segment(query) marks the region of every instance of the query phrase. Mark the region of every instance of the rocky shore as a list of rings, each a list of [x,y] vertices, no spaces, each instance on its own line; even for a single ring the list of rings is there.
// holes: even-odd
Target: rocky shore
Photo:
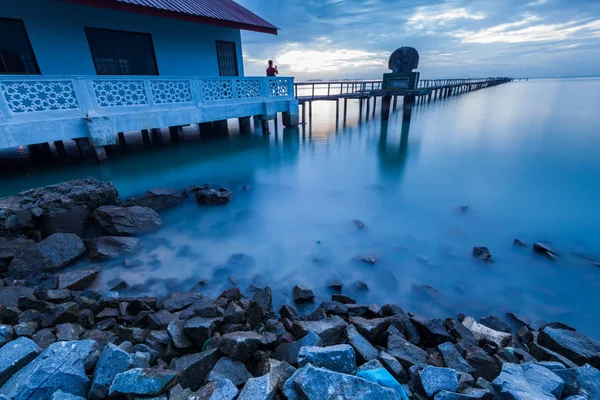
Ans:
[[[135,250],[139,240],[133,236],[157,229],[163,224],[158,212],[182,203],[190,195],[202,206],[227,204],[232,192],[212,186],[192,187],[185,190],[154,189],[139,197],[121,201],[114,186],[90,178],[29,191],[0,202],[0,399],[220,399],[433,399],[438,400],[489,399],[568,400],[600,399],[600,343],[559,322],[534,322],[517,314],[476,319],[461,314],[444,319],[430,319],[406,312],[398,305],[357,304],[356,300],[342,293],[334,294],[308,315],[300,315],[295,306],[316,300],[311,288],[297,286],[288,288],[296,304],[273,309],[270,287],[254,287],[250,297],[238,288],[227,289],[214,299],[197,292],[175,292],[164,298],[119,296],[118,292],[89,290],[101,270],[97,267],[64,271],[65,267],[82,257],[99,260],[120,257]],[[478,247],[473,256],[491,262],[488,249]]]

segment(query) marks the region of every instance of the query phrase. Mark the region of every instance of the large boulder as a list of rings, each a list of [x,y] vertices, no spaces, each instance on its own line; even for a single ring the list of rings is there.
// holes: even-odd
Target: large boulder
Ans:
[[[580,395],[588,399],[600,399],[600,370],[599,370],[587,364],[581,367],[577,368],[555,370],[554,372],[565,382],[565,387],[563,397]]]
[[[223,380],[210,382],[205,385],[188,397],[185,397],[186,400],[234,400],[239,392],[235,385],[230,380]]]
[[[77,270],[62,273],[58,275],[58,289],[65,289],[81,291],[86,290],[93,283],[97,276],[99,272],[99,268],[95,267],[91,267],[93,268],[88,268]]]
[[[134,368],[116,375],[110,387],[109,396],[120,395],[131,395],[154,396],[166,391],[174,384],[177,376],[176,372],[169,370]]]
[[[408,400],[408,397],[404,389],[397,380],[393,377],[389,371],[384,368],[375,368],[371,369],[358,371],[357,376],[359,377],[380,385],[391,389],[397,392],[402,400]]]
[[[294,329],[297,325],[299,332],[295,329],[294,330],[294,334],[298,337],[303,336],[302,333],[315,332],[320,338],[323,346],[336,345],[339,340],[347,325],[345,321],[338,316],[332,316],[316,321],[296,321],[294,324]]]
[[[150,232],[162,226],[162,221],[159,215],[153,210],[147,207],[135,206],[129,207],[107,206],[97,208],[94,214],[95,219],[104,232],[109,235],[122,236],[133,236],[145,233]]]
[[[0,386],[6,383],[6,382],[14,373],[27,364],[37,356],[40,350],[37,344],[28,338],[22,337],[12,341],[0,348]]]
[[[361,360],[365,362],[377,359],[379,356],[378,352],[369,341],[362,336],[352,324],[347,326],[345,335],[348,342],[354,349]]]
[[[387,345],[387,353],[393,356],[401,363],[404,368],[409,368],[414,365],[426,365],[428,356],[427,352],[411,343],[399,335],[389,335]]]
[[[278,346],[273,354],[273,358],[277,360],[283,361],[291,365],[297,365],[298,356],[300,349],[304,346],[316,346],[321,345],[321,339],[317,334],[313,332],[309,332],[308,334],[299,340],[291,343],[283,343]]]
[[[244,385],[249,379],[253,377],[242,362],[226,357],[222,357],[216,364],[207,377],[207,381],[211,382],[214,381],[218,381],[226,379],[230,380],[237,387]]]
[[[89,258],[93,260],[103,260],[121,257],[127,254],[132,253],[136,250],[139,244],[139,240],[131,237],[113,236],[104,236],[85,241],[85,245],[88,251]]]
[[[18,278],[22,278],[35,273],[57,270],[66,266],[78,259],[85,251],[85,247],[83,242],[77,235],[68,233],[56,233],[36,244],[25,248],[21,250],[17,253],[9,266],[9,272],[11,276]]]
[[[501,374],[493,381],[493,387],[501,398],[520,400],[532,399],[541,400],[553,400],[560,399],[565,386],[563,380],[556,374],[550,370],[542,366],[533,363],[517,364],[507,363],[503,365]]]
[[[31,300],[35,300],[34,293],[34,289],[22,286],[0,286],[0,305],[7,307],[17,307],[20,298],[23,297],[27,298]]]
[[[453,343],[447,342],[438,346],[438,349],[442,355],[445,364],[448,367],[463,373],[469,373],[473,372],[473,368],[469,364],[462,356]]]
[[[410,320],[418,330],[420,335],[421,341],[427,346],[437,346],[443,343],[450,342],[455,342],[455,338],[449,333],[444,324],[444,321],[440,319],[427,319],[419,316],[415,316]]]
[[[550,327],[546,327],[539,333],[538,340],[541,345],[566,357],[577,364],[582,365],[588,363],[596,368],[600,368],[600,342],[594,340],[580,333],[565,329],[555,329]]]
[[[466,328],[472,332],[475,337],[479,340],[486,340],[491,341],[502,347],[506,346],[510,341],[512,337],[511,333],[501,332],[497,331],[486,326],[478,323],[471,317],[465,317],[462,323]]]
[[[146,207],[150,208],[157,212],[180,205],[183,201],[183,196],[181,191],[175,189],[165,188],[156,188],[147,191],[145,194],[140,197],[132,197],[127,200],[127,204],[132,205]]]
[[[203,205],[223,205],[229,203],[231,198],[232,194],[229,190],[221,187],[211,187],[207,185],[207,186],[196,191],[195,196],[197,203]]]
[[[220,356],[218,349],[212,349],[199,353],[185,355],[171,362],[170,368],[178,373],[178,381],[184,389],[189,388],[196,391],[201,385],[209,373],[215,366]]]
[[[0,238],[0,262],[3,261],[7,264],[13,259],[18,252],[24,248],[35,244],[36,242],[30,239],[21,237],[16,239],[7,240],[3,238]]]
[[[70,207],[50,209],[42,214],[40,224],[41,231],[44,236],[49,236],[56,233],[70,233],[82,236],[86,228],[90,210],[85,205],[81,204]]]
[[[110,387],[115,377],[119,374],[128,370],[132,367],[133,363],[132,357],[125,351],[109,342],[104,348],[95,368],[91,388],[89,392],[88,398],[94,400],[99,400],[107,397]]]
[[[419,372],[419,378],[421,385],[427,396],[431,397],[441,390],[453,391],[457,391],[459,387],[459,381],[460,377],[458,371],[448,368],[443,368],[431,366],[428,366]]]
[[[325,347],[313,346],[306,346],[301,348],[298,355],[298,364],[300,368],[309,363],[317,367],[326,368],[333,371],[348,374],[353,374],[357,371],[355,354],[353,348],[349,345],[343,344]]]
[[[0,389],[0,393],[13,400],[22,400],[34,398],[39,399],[47,399],[58,390],[78,396],[86,397],[90,383],[85,371],[84,364],[87,357],[97,349],[97,343],[92,340],[78,340],[80,341],[59,342],[52,344],[36,358],[12,376]]]
[[[241,332],[236,332],[228,333],[222,336],[219,348],[222,352],[234,359],[244,361],[250,358],[259,347],[261,344],[262,335],[252,332],[239,331]]]

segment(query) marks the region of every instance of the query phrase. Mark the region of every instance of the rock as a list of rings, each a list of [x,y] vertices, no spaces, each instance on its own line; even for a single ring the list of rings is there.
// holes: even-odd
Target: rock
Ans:
[[[291,343],[283,343],[278,346],[273,354],[273,358],[277,360],[283,361],[291,365],[297,365],[298,354],[302,346],[314,346],[321,345],[321,339],[317,334],[313,332],[309,332],[308,334],[299,340]]]
[[[366,228],[366,225],[362,221],[358,219],[354,219],[353,222],[353,223],[358,230],[362,230]]]
[[[381,351],[379,356],[379,360],[381,363],[396,380],[401,383],[405,383],[408,381],[408,377],[402,366],[398,360],[389,354],[383,351]]]
[[[79,313],[79,307],[76,303],[72,302],[68,302],[57,305],[53,312],[54,313],[45,315],[42,320],[42,326],[44,327],[66,323],[75,323],[78,321]]]
[[[296,310],[292,307],[288,305],[285,305],[281,307],[280,311],[280,315],[282,318],[286,318],[291,320],[293,321],[298,319],[298,315]]]
[[[332,289],[336,291],[341,291],[343,286],[341,281],[337,279],[335,279],[327,282],[326,285],[327,288]]]
[[[246,314],[243,308],[234,303],[230,303],[225,312],[223,318],[223,323],[228,324],[239,324],[243,325],[246,320]],[[262,312],[261,316],[260,320],[262,320]]]
[[[258,290],[253,297],[253,301],[259,304],[265,316],[273,311],[272,306],[272,296],[270,287],[266,287]]]
[[[554,256],[558,256],[558,255],[552,248],[548,243],[538,242],[537,242],[533,244],[533,251],[539,254],[545,255],[553,260]]]
[[[472,252],[473,256],[474,257],[484,262],[493,262],[491,253],[487,247],[474,247]]]
[[[565,385],[561,378],[551,371],[541,366],[531,363],[519,365],[508,363],[503,365],[501,374],[492,382],[494,388],[501,398],[514,399],[530,399],[551,400],[560,399]]]
[[[361,370],[357,373],[357,377],[359,377],[382,386],[389,388],[397,392],[401,399],[408,400],[408,397],[404,389],[392,375],[384,368],[375,368],[373,369]]]
[[[449,333],[444,324],[444,321],[440,319],[428,319],[418,316],[414,316],[411,321],[418,331],[422,342],[428,346],[434,347],[446,342],[455,342],[454,337]]]
[[[515,238],[513,242],[513,245],[517,247],[527,247],[527,245],[523,242],[517,238]]]
[[[93,268],[88,268],[77,270],[62,273],[58,275],[58,289],[66,289],[80,291],[86,290],[93,283],[97,276],[99,272],[99,268],[95,267],[91,267]]]
[[[10,240],[4,240],[3,237],[0,241],[0,259],[9,263],[15,256],[18,252],[25,248],[37,243],[33,240],[25,238],[18,238]]]
[[[325,347],[311,346],[306,346],[301,348],[298,355],[298,364],[300,368],[309,363],[317,367],[326,368],[333,371],[348,374],[353,374],[357,371],[354,349],[349,345],[343,344]]]
[[[404,368],[409,368],[414,365],[427,365],[427,354],[425,351],[409,342],[399,335],[389,335],[387,346],[387,353],[395,357],[401,363]]]
[[[109,235],[122,236],[133,236],[145,233],[150,232],[162,226],[162,221],[158,214],[150,208],[137,206],[128,207],[106,206],[102,206],[95,210],[94,216],[97,222],[105,233]]]
[[[36,334],[32,336],[32,340],[37,343],[40,348],[44,350],[48,348],[52,344],[56,342],[56,338],[51,329],[46,328],[39,330]]]
[[[176,316],[166,310],[162,309],[156,313],[148,315],[147,320],[148,318],[148,325],[151,329],[158,330],[166,328],[169,324],[177,318]]]
[[[578,395],[585,396],[586,399],[600,399],[600,370],[599,370],[587,364],[582,367],[562,370],[555,370],[554,372],[564,381],[565,385],[563,396],[574,396]]]
[[[357,304],[357,301],[354,299],[348,296],[341,294],[332,294],[332,301],[337,302],[344,304]]]
[[[512,331],[511,326],[497,317],[493,316],[486,317],[480,318],[479,323],[487,327],[496,331],[504,332],[509,333]]]
[[[314,332],[320,337],[322,346],[327,346],[337,344],[347,324],[343,319],[337,316],[333,316],[322,320],[316,321],[296,321],[293,326],[299,326],[304,332]],[[303,335],[296,335],[297,337]]]
[[[0,388],[0,393],[12,399],[17,400],[33,398],[49,398],[57,389],[77,396],[86,397],[89,381],[84,368],[84,360],[95,350],[97,345],[94,341],[81,340],[79,341],[59,342],[51,345],[36,358],[18,371]]]
[[[34,290],[30,288],[18,286],[0,286],[0,304],[6,307],[16,307],[20,298],[25,297],[35,301]]]
[[[121,373],[129,370],[133,365],[132,357],[126,352],[113,344],[109,343],[104,348],[95,368],[92,380],[92,384],[88,396],[89,399],[103,399],[107,397],[111,384],[116,376]]]
[[[444,362],[447,367],[463,373],[469,373],[473,372],[473,368],[469,364],[461,355],[453,343],[448,342],[438,345],[438,349],[442,355]]]
[[[391,399],[396,400],[403,399],[399,393],[393,390],[361,378],[349,375],[326,370],[327,369],[316,368],[311,365],[307,365],[303,368],[298,370],[285,384],[284,393],[288,399],[303,399],[320,400],[331,399],[335,393],[343,393],[343,397],[349,399]]]
[[[379,357],[378,351],[373,347],[369,341],[362,336],[352,324],[349,324],[346,329],[345,334],[349,344],[353,347],[359,357],[360,360],[364,362],[375,360]]]
[[[127,200],[127,204],[132,205],[146,207],[150,208],[157,212],[182,204],[183,200],[183,196],[181,191],[175,189],[163,188],[157,188],[147,191],[142,197],[132,197]]]
[[[56,270],[64,267],[73,262],[85,252],[85,247],[83,242],[77,235],[68,233],[57,233],[48,237],[35,245],[29,246],[19,251],[15,256],[9,266],[9,273],[12,277],[21,278],[37,273]]]
[[[188,388],[187,389],[183,389],[180,384],[177,384],[170,389],[169,394],[169,400],[188,400],[188,397],[192,395],[192,391]]]
[[[583,365],[587,363],[597,368],[600,368],[600,343],[580,333],[564,329],[555,329],[550,327],[546,327],[540,332],[538,340],[540,344],[564,356],[579,365]]]
[[[422,386],[427,396],[431,397],[441,390],[445,390],[453,392],[457,391],[459,387],[459,373],[453,369],[436,367],[432,366],[428,366],[419,372],[419,378]]]
[[[228,190],[224,188],[212,188],[207,185],[205,187],[197,191],[195,195],[196,201],[198,204],[205,205],[223,205],[229,203],[232,193]]]
[[[54,392],[50,398],[50,400],[85,400],[85,398],[80,396],[73,395],[62,391],[63,390],[56,390],[58,391]]]
[[[68,208],[62,208],[50,209],[42,214],[40,220],[40,226],[42,234],[45,237],[50,236],[56,233],[69,233],[82,236],[85,230],[89,213],[89,211],[86,205],[75,205]]]
[[[360,256],[357,256],[356,259],[357,260],[367,264],[373,265],[377,263],[378,261],[377,257],[373,255],[364,255]]]
[[[492,357],[491,357],[482,349],[478,347],[472,347],[467,351],[466,360],[474,369],[472,375],[476,378],[482,377],[490,382],[497,377],[501,370]]]
[[[189,396],[186,400],[234,400],[238,394],[238,390],[232,382],[228,380],[220,380],[222,381],[211,382],[205,385],[196,392]]]
[[[163,308],[170,312],[174,312],[182,310],[190,306],[203,297],[200,293],[188,292],[176,292],[169,295],[162,303],[162,308]]]
[[[388,319],[380,318],[368,319],[360,317],[351,317],[350,322],[355,326],[358,331],[362,335],[366,338],[371,342],[377,342],[384,334],[384,333],[390,325],[390,321]]]
[[[37,344],[28,338],[21,337],[0,348],[0,386],[5,384],[11,376],[37,356],[40,350]]]
[[[177,374],[173,371],[167,370],[136,368],[117,374],[110,387],[109,396],[124,394],[123,395],[129,394],[149,396],[157,395],[165,391],[174,384]]]
[[[293,294],[293,298],[294,302],[308,302],[313,301],[313,300],[315,296],[312,290],[306,287],[297,285],[295,286],[294,286],[292,294]]]
[[[39,324],[36,322],[23,322],[16,325],[14,325],[14,332],[17,337],[21,337],[24,336],[28,337],[32,337],[39,327]]]
[[[473,333],[462,324],[462,323],[455,319],[447,318],[444,323],[444,324],[449,331],[457,340],[457,342],[461,344],[463,348],[467,349],[474,346],[478,346],[478,340]]]
[[[435,395],[434,400],[493,400],[494,396],[489,390],[481,389],[469,389],[463,393],[459,393],[451,392],[444,390],[440,391]]]
[[[512,338],[511,334],[504,332],[499,332],[495,330],[489,328],[476,322],[473,318],[469,317],[465,317],[462,323],[467,329],[469,329],[478,340],[487,340],[495,343],[499,346],[503,347],[507,345]]]
[[[135,368],[150,368],[151,362],[150,363],[151,356],[149,353],[141,352],[135,352],[133,355],[132,360],[133,358],[133,363],[132,367]]]
[[[89,258],[93,260],[103,260],[122,257],[127,254],[133,253],[137,248],[139,244],[139,240],[131,237],[113,236],[104,236],[85,241],[85,243],[88,253]]]
[[[96,319],[100,321],[102,320],[116,318],[120,316],[120,311],[118,310],[119,309],[106,307],[100,312],[96,315]]]
[[[184,333],[184,327],[187,321],[176,319],[170,323],[167,327],[167,331],[170,338],[172,339],[173,343],[177,349],[188,349],[192,347],[195,343]]]
[[[370,290],[368,286],[367,283],[361,281],[357,281],[354,286],[357,291],[365,292]]]
[[[222,320],[221,318],[210,318],[196,317],[187,321],[184,326],[184,333],[190,337],[194,342],[200,346],[203,346],[205,341],[209,339],[212,335],[217,326],[219,325]]]
[[[228,357],[222,357],[216,364],[212,370],[208,375],[207,380],[209,382],[218,381],[226,379],[230,380],[235,386],[239,387],[245,384],[252,376],[243,363]]]
[[[259,347],[261,343],[261,336],[253,332],[231,332],[233,333],[228,333],[222,336],[219,348],[222,352],[230,356],[231,358],[243,361],[248,360]]]
[[[211,349],[198,353],[185,355],[171,362],[170,368],[176,371],[179,374],[178,381],[184,389],[189,388],[192,390],[197,390],[202,384],[209,373],[215,366],[220,356],[218,349]]]
[[[72,323],[63,323],[65,324],[60,324],[56,326],[57,331],[56,336],[59,341],[67,341],[78,340],[80,336],[84,331],[84,330],[80,325]]]
[[[519,314],[509,312],[505,314],[520,326],[527,326],[531,325],[531,320],[528,318]]]

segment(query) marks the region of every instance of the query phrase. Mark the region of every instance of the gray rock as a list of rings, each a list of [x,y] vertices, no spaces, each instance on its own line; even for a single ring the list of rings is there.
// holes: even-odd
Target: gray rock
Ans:
[[[472,389],[468,391],[463,393],[448,392],[450,391],[443,390],[439,392],[435,395],[434,400],[493,400],[494,396],[489,390],[481,389]]]
[[[414,345],[399,335],[391,335],[388,337],[387,352],[398,360],[405,369],[409,368],[414,365],[426,365],[428,356],[426,352],[420,348]]]
[[[54,392],[50,398],[50,400],[85,400],[85,397],[84,397],[73,395],[69,393],[64,392],[61,390],[57,390],[59,391]]]
[[[84,331],[84,330],[80,325],[71,323],[63,323],[65,324],[60,324],[56,326],[57,331],[56,336],[59,341],[67,341],[78,340],[80,336]]]
[[[455,319],[447,318],[444,322],[444,324],[451,334],[456,338],[457,342],[461,344],[463,348],[467,349],[478,345],[478,340],[473,333],[462,324],[462,323]]]
[[[239,392],[235,385],[231,381],[224,379],[226,380],[215,381],[217,382],[211,382],[199,389],[199,390],[188,397],[187,400],[234,400]]]
[[[10,262],[18,252],[24,248],[35,244],[36,242],[30,239],[22,238],[18,238],[10,240],[4,240],[3,237],[0,241],[0,260],[4,260]]]
[[[30,288],[26,287],[16,286],[0,286],[0,304],[6,307],[17,307],[19,299],[22,297],[26,297],[32,300],[35,300],[34,294],[34,290]]]
[[[378,359],[379,355],[378,351],[373,347],[369,341],[362,336],[352,324],[349,324],[346,329],[346,337],[349,344],[353,347],[357,354],[360,360],[365,362]]]
[[[408,381],[408,377],[402,366],[398,360],[384,351],[380,351],[379,359],[382,364],[388,371],[397,381],[401,383],[405,383]]]
[[[77,235],[68,233],[57,233],[48,237],[35,245],[29,246],[19,251],[15,256],[9,266],[9,273],[12,277],[21,278],[37,273],[42,272],[53,271],[64,267],[73,262],[85,252],[85,247],[83,242]]]
[[[83,235],[85,230],[89,212],[85,205],[74,205],[68,208],[60,208],[50,209],[42,214],[40,220],[40,226],[43,236],[49,236],[58,233],[68,233],[75,234],[79,236]]]
[[[14,332],[17,337],[32,337],[39,327],[39,324],[36,322],[23,322],[16,325],[14,325]]]
[[[294,373],[297,369],[285,362],[272,359],[269,359],[267,364],[268,368],[267,372],[270,377],[270,381],[274,384],[282,391],[285,383]]]
[[[579,365],[583,365],[587,363],[597,368],[600,368],[600,342],[594,340],[580,333],[564,329],[555,329],[550,327],[546,327],[540,332],[538,340],[541,345],[562,355]]]
[[[378,360],[372,360],[368,362],[361,365],[358,369],[359,373],[361,371],[366,371],[376,369],[383,369],[384,367],[382,363]]]
[[[181,191],[175,189],[163,188],[156,188],[148,191],[141,197],[134,197],[127,199],[127,204],[132,205],[141,206],[150,208],[157,212],[180,205],[183,201],[183,196]]]
[[[438,349],[442,355],[445,365],[449,368],[465,373],[469,373],[473,372],[473,368],[469,364],[461,355],[453,343],[448,342],[438,345]]]
[[[357,377],[359,377],[380,385],[391,389],[397,392],[403,400],[408,400],[408,397],[404,388],[399,382],[394,379],[394,378],[385,368],[381,367],[382,368],[367,369],[369,370],[362,370],[357,373]]]
[[[257,378],[253,378],[249,379],[240,393],[238,400],[270,400],[274,399],[278,387],[276,383],[272,381],[270,375],[268,374]]]
[[[512,329],[510,325],[496,316],[489,316],[487,317],[483,317],[479,319],[480,324],[481,324],[497,331],[503,332],[510,333]]]
[[[310,289],[306,287],[298,285],[295,285],[292,292],[294,302],[306,302],[311,301],[315,298],[314,292]]]
[[[478,347],[473,347],[468,350],[466,357],[466,361],[474,368],[472,375],[476,378],[481,377],[489,381],[493,380],[500,374],[500,368],[494,360],[482,349]]]
[[[48,398],[58,390],[85,398],[89,387],[89,381],[84,368],[84,361],[96,348],[96,342],[87,340],[80,341],[60,342],[52,344],[35,359],[17,372],[0,388],[0,393],[14,400],[21,400],[33,398]]]
[[[484,262],[493,262],[491,253],[487,247],[474,247],[472,252],[473,256],[474,257]]]
[[[171,313],[163,309],[153,314],[149,314],[147,318],[149,327],[154,330],[158,330],[166,328],[171,322],[177,319],[177,317]]]
[[[184,332],[200,346],[202,346],[206,340],[211,337],[214,331],[223,319],[219,318],[210,318],[196,317],[187,321],[184,326]]]
[[[218,381],[226,379],[230,380],[235,386],[239,387],[245,384],[252,376],[243,363],[228,357],[222,357],[216,364],[212,370],[208,375],[207,380],[209,382]]]
[[[183,389],[180,384],[177,384],[170,389],[169,394],[169,400],[188,400],[188,397],[192,395],[192,390],[188,389],[190,388]]]
[[[124,236],[134,236],[152,231],[162,226],[162,221],[159,215],[153,210],[146,207],[135,206],[129,207],[103,206],[96,209],[94,215],[96,220],[105,233],[109,235]]]
[[[137,248],[139,244],[139,240],[131,237],[113,236],[104,236],[85,241],[85,243],[88,253],[89,258],[93,260],[103,260],[117,258],[134,252]]]
[[[168,334],[172,340],[176,348],[181,349],[188,349],[192,347],[194,343],[184,332],[184,328],[186,321],[178,319],[173,321],[167,326],[167,330]]]
[[[195,197],[198,204],[205,205],[223,205],[229,203],[232,193],[228,190],[224,188],[213,188],[206,186],[196,192]]]
[[[324,369],[314,367],[309,364],[298,370],[294,374],[286,383],[284,389],[284,394],[290,399],[328,400],[333,398],[333,394],[339,394],[343,393],[343,398],[354,399],[375,399],[382,400],[386,399],[401,400],[402,398],[398,392],[361,378],[350,375],[334,372]]]
[[[261,335],[251,332],[231,332],[233,333],[228,333],[222,336],[219,348],[222,352],[228,355],[232,358],[243,361],[249,359],[261,344]]]
[[[550,244],[542,242],[537,242],[533,244],[533,251],[540,254],[546,255],[552,258],[553,256],[557,256],[558,254],[554,251],[550,245]]]
[[[124,394],[129,394],[149,396],[157,395],[169,389],[175,382],[177,376],[176,372],[168,370],[134,368],[122,373],[117,374],[110,387],[109,396]]]
[[[0,386],[5,384],[12,375],[36,357],[40,350],[37,344],[28,338],[22,337],[10,342],[1,348],[0,349]]]
[[[162,306],[165,309],[170,312],[174,312],[182,310],[190,306],[203,297],[201,293],[187,292],[176,292],[171,294],[163,301]]]
[[[295,321],[304,331],[316,333],[320,338],[323,346],[336,345],[339,340],[347,325],[345,321],[338,316],[333,316],[317,321]]]
[[[298,355],[298,364],[300,368],[309,363],[317,367],[326,368],[333,371],[348,374],[353,374],[357,371],[354,349],[349,345],[343,344],[325,347],[311,346],[306,346],[301,348]]]
[[[159,352],[145,344],[138,344],[134,346],[133,347],[133,351],[136,352],[148,353],[150,356],[150,360],[151,364],[153,364],[157,362],[159,356]]]
[[[209,373],[215,366],[219,358],[219,354],[218,349],[212,349],[199,353],[185,355],[175,360],[171,363],[170,368],[174,370],[178,373],[178,381],[183,388],[189,388],[196,391],[201,385]]]
[[[428,366],[419,372],[419,379],[426,394],[430,397],[434,396],[438,391],[445,390],[453,392],[457,391],[459,387],[459,373],[453,369],[436,367],[432,366]]]
[[[448,342],[455,342],[455,338],[449,333],[444,324],[444,321],[440,319],[428,319],[416,316],[410,319],[419,332],[421,340],[426,346],[436,346]]]
[[[519,365],[510,363],[503,364],[501,373],[492,383],[495,390],[501,398],[520,400],[532,399],[541,400],[551,400],[560,399],[565,385],[562,379],[555,373],[541,366],[532,363],[528,363]]]
[[[252,300],[259,304],[265,315],[269,314],[273,311],[272,306],[272,296],[270,287],[266,287],[259,290],[255,293]]]
[[[151,357],[150,353],[144,352],[135,352],[133,355],[132,360],[133,358],[133,363],[132,367],[135,368],[150,368],[151,362],[150,363]]]
[[[290,343],[284,343],[279,345],[276,349],[272,357],[277,360],[283,361],[291,365],[297,365],[298,354],[302,346],[317,346],[321,345],[321,339],[315,332],[310,332],[300,340]]]
[[[88,268],[77,270],[62,273],[58,275],[58,289],[68,289],[72,290],[81,291],[86,290],[93,283],[97,276],[99,272],[99,268],[95,267],[91,267],[93,268]]]
[[[600,370],[599,370],[587,364],[582,367],[562,370],[553,371],[564,381],[565,385],[563,396],[572,396],[579,395],[584,396],[588,399],[600,399]]]
[[[129,354],[115,345],[109,343],[104,348],[96,366],[93,376],[91,388],[88,395],[88,399],[103,399],[107,397],[111,385],[114,379],[117,375],[130,369],[133,365],[133,360]]]
[[[52,344],[56,342],[56,338],[51,329],[42,329],[38,331],[34,336],[33,334],[32,340],[37,343],[40,348],[44,350],[48,348]]]

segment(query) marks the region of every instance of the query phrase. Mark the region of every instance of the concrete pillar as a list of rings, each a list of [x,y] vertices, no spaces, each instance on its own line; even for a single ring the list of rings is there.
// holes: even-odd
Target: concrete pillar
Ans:
[[[96,159],[98,163],[102,163],[107,161],[107,156],[105,148],[103,146],[99,146],[97,147],[93,147],[93,149],[95,153]]]
[[[50,148],[49,143],[43,143],[41,144],[35,144],[27,146],[29,156],[32,158],[47,159],[52,159],[52,153]]]
[[[389,118],[390,111],[391,105],[391,96],[387,95],[382,97],[382,101],[381,112],[382,120],[387,121]]]
[[[214,136],[215,132],[215,130],[212,122],[203,122],[205,123],[200,123],[199,126],[201,137],[207,137]]]
[[[214,127],[217,135],[228,135],[228,121],[226,120],[219,120],[213,122]]]
[[[397,107],[397,102],[398,96],[393,96],[393,110],[395,111]]]
[[[171,139],[172,142],[179,142],[180,139],[183,138],[183,130],[182,126],[173,126],[169,127],[169,132]]]
[[[142,130],[141,131],[142,137],[144,146],[150,146],[152,143],[149,131],[150,130],[144,129]]]
[[[302,103],[302,124],[306,124],[306,102]]]
[[[89,138],[85,137],[86,138],[80,138],[74,139],[75,142],[79,153],[81,158],[85,158],[88,154],[91,154],[92,150],[92,146],[90,145]]]
[[[262,131],[262,115],[254,115],[253,118],[254,129],[258,131]]]
[[[150,132],[153,144],[157,144],[162,143],[162,139],[161,130],[158,128],[154,128],[150,130]]]
[[[250,117],[240,117],[238,119],[240,134],[247,134],[251,132],[251,126]]]
[[[118,141],[121,148],[125,148],[127,146],[125,138],[124,132],[119,132],[117,133],[118,139]]]
[[[373,98],[373,108],[372,115],[373,119],[375,117],[376,105],[376,101],[377,97],[375,95]]]
[[[261,123],[262,129],[263,134],[269,134],[270,132],[269,121],[265,119],[261,119]]]
[[[60,158],[67,158],[68,155],[63,141],[55,141],[54,143],[57,153]]]
[[[366,118],[367,120],[370,114],[370,98],[367,97],[366,100]]]
[[[283,112],[282,115],[282,122],[285,127],[294,127],[299,125],[299,116],[296,112],[295,114],[290,112]]]

